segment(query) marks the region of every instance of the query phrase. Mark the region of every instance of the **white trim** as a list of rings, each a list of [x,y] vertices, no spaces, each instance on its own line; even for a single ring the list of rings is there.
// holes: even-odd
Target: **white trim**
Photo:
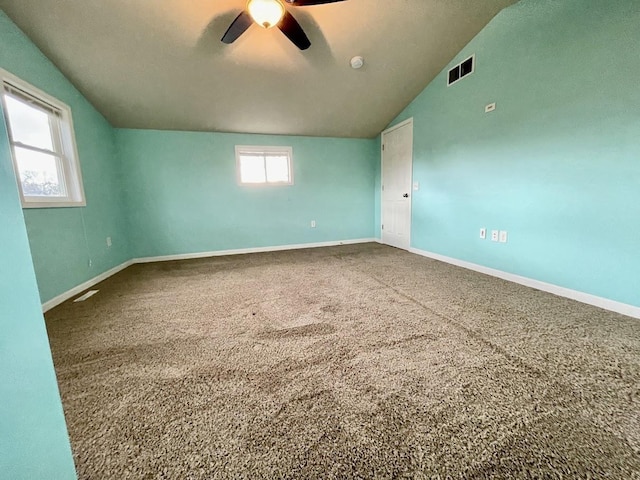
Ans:
[[[380,174],[381,183],[380,200],[380,218],[381,222],[380,239],[383,244],[383,230],[382,226],[384,225],[383,210],[384,188],[384,136],[396,130],[406,126],[411,125],[411,154],[410,191],[409,214],[409,241],[408,250],[411,246],[412,217],[413,195],[413,175],[414,153],[414,117],[411,117],[393,126],[388,128],[381,133],[381,143]]]
[[[146,263],[203,258],[220,256],[280,251],[354,244],[377,242],[379,240],[372,238],[364,238],[362,239],[356,239],[315,243],[263,247],[229,250],[225,250],[185,254],[151,257],[135,258],[121,264],[65,292],[42,304],[42,311],[46,312],[51,309],[102,281],[112,276],[130,266],[139,263]]]
[[[54,208],[73,208],[86,207],[86,201],[59,201],[54,199],[57,197],[53,197],[51,200],[33,201],[28,200],[24,200],[24,204],[22,206],[23,209],[31,209]],[[25,197],[28,198],[36,198],[34,197]]]
[[[81,296],[73,300],[74,303],[86,301],[89,298],[93,296],[99,292],[99,290],[95,289],[97,290],[90,290]]]
[[[204,258],[220,256],[270,252],[302,249],[327,247],[334,246],[376,242],[375,238],[358,239],[300,244],[294,244],[278,246],[258,247],[241,249],[223,250],[184,254],[150,257],[146,257],[133,259],[133,263],[147,263],[167,261],[183,260]]]
[[[529,287],[574,300],[597,307],[631,317],[640,319],[640,307],[635,306],[578,291],[499,270],[446,256],[414,248],[410,248],[409,252],[422,256],[471,270]]]
[[[365,243],[374,243],[383,244],[381,239],[371,238],[314,243],[252,248],[216,251],[153,257],[136,258],[123,263],[69,290],[42,304],[42,311],[46,312],[89,288],[134,264],[193,259],[230,255],[269,252]],[[410,247],[409,252],[415,254],[478,272],[574,300],[628,316],[640,319],[640,307],[627,304],[528,278],[454,258]]]
[[[70,207],[86,207],[86,201],[73,121],[72,111],[68,105],[0,67],[0,104],[4,112],[6,126],[10,144],[14,169],[21,201],[22,208],[47,208]],[[25,196],[20,179],[15,149],[17,147],[38,151],[31,146],[24,146],[14,141],[11,129],[5,97],[5,92],[15,98],[15,94],[7,90],[7,84],[11,87],[33,97],[39,102],[49,105],[52,109],[57,110],[58,116],[47,111],[48,116],[52,115],[56,118],[53,139],[56,146],[52,152],[45,152],[49,154],[54,153],[59,158],[61,170],[59,172],[64,180],[66,191],[66,196],[51,197]]]
[[[382,132],[381,131],[381,136],[388,133],[405,126],[411,123],[413,123],[414,117],[411,117],[399,123],[388,128]]]
[[[123,270],[136,262],[129,260],[73,288],[53,298],[42,304],[43,313],[57,306],[87,289]]]

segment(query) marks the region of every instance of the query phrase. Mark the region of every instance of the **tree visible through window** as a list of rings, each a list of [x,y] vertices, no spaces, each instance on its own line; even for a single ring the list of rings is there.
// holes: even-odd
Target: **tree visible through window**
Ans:
[[[24,196],[65,196],[65,189],[63,178],[60,174],[61,167],[60,159],[55,150],[49,114],[11,95],[6,94],[6,103],[15,154]]]
[[[287,185],[293,183],[291,165],[292,149],[289,147],[274,147],[236,146],[236,156],[239,184],[283,184]]]
[[[2,102],[7,122],[15,169],[21,193],[23,206],[30,207],[84,205],[84,200],[71,123],[70,109],[64,105],[14,77],[7,79],[8,73],[0,72],[3,79]]]

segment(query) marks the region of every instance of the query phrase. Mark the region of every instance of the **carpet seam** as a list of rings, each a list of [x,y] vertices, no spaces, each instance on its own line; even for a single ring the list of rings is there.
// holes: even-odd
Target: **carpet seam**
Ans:
[[[524,370],[534,374],[548,384],[558,387],[565,392],[571,392],[575,398],[576,391],[566,384],[550,377],[545,372],[534,367],[526,363],[523,359],[508,352],[503,348],[483,338],[480,334],[469,328],[462,325],[454,319],[432,309],[410,295],[387,283],[375,276],[369,275],[373,280],[395,292],[397,294],[409,300],[423,309],[438,317],[467,334],[472,338],[487,346],[492,350]],[[613,430],[607,426],[599,426],[612,435],[625,442],[629,448],[635,451],[634,445],[627,436]],[[588,405],[580,396],[579,403]],[[584,418],[581,413],[576,411],[574,415]]]

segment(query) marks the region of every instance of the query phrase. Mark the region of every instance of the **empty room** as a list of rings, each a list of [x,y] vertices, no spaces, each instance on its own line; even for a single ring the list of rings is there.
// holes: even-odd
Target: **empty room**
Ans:
[[[640,3],[629,0],[0,0],[0,480],[156,479],[640,479]]]

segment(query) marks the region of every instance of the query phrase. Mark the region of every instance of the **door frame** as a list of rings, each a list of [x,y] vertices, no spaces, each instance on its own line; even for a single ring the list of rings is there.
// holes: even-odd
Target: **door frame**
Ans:
[[[384,170],[383,166],[384,156],[384,135],[411,124],[411,158],[410,181],[409,224],[409,230],[408,234],[409,238],[409,251],[411,247],[412,218],[413,196],[413,179],[414,149],[414,130],[413,126],[415,118],[411,117],[381,132],[381,139],[380,152],[381,156],[380,163],[380,177],[381,181],[380,192],[380,218],[381,222],[380,233],[380,242],[384,245],[383,236],[383,227],[384,223],[383,212],[383,197],[384,193],[383,189],[384,183]]]

